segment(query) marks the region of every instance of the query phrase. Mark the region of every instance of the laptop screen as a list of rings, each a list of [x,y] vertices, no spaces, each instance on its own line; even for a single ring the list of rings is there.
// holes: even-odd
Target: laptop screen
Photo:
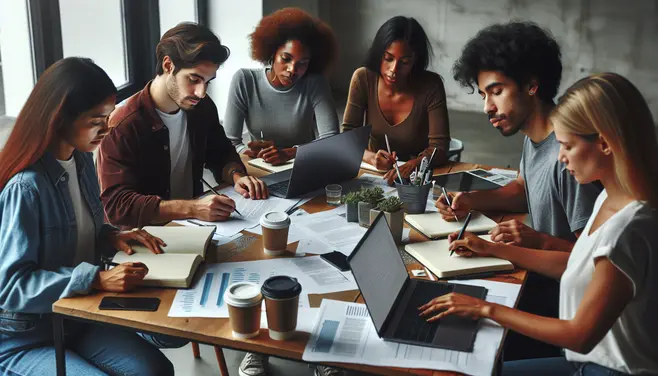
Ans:
[[[398,294],[404,286],[405,281],[408,277],[408,273],[400,255],[384,216],[380,214],[377,221],[373,223],[353,252],[349,260],[350,266],[368,309],[378,334],[394,304]]]

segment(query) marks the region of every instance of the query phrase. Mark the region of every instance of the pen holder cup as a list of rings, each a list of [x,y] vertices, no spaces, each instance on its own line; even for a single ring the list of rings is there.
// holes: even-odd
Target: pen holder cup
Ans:
[[[412,185],[402,185],[396,182],[396,187],[399,197],[404,204],[404,211],[409,214],[423,214],[425,211],[429,194],[432,189],[433,184],[431,182],[422,186]]]

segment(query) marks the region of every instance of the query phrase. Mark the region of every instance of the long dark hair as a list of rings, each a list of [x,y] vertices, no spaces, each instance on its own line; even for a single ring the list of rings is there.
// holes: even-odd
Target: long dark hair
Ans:
[[[10,178],[41,158],[54,139],[65,134],[80,115],[117,93],[117,89],[107,74],[90,59],[77,57],[69,57],[56,62],[42,74],[17,117],[16,122],[4,148],[0,153],[0,190],[4,188]]]
[[[382,58],[387,47],[395,41],[400,40],[406,41],[414,52],[415,60],[414,66],[412,67],[411,74],[416,75],[427,69],[433,52],[430,42],[424,30],[417,20],[411,17],[397,16],[385,22],[378,30],[364,61],[363,66],[375,72],[379,72]]]

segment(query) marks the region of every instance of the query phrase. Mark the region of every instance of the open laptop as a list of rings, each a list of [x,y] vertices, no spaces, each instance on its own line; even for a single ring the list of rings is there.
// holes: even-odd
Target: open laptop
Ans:
[[[453,292],[484,299],[487,293],[486,289],[482,287],[415,279],[410,278],[398,250],[383,213],[380,213],[356,247],[348,259],[351,269],[369,312],[374,325],[380,338],[391,341],[468,352],[472,351],[479,323],[478,321],[456,316],[448,316],[436,322],[428,323],[425,318],[419,317],[418,307],[439,296]]]
[[[357,176],[364,152],[368,144],[371,126],[367,125],[347,132],[340,133],[326,138],[316,140],[298,147],[294,163],[292,169],[265,176],[260,179],[267,184],[270,194],[284,198],[294,198],[324,187],[329,184],[350,180]]]

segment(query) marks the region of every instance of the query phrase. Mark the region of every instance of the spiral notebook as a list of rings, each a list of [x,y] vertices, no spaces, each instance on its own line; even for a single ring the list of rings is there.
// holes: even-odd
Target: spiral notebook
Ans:
[[[132,249],[136,252],[131,255],[119,251],[113,258],[113,262],[119,263],[132,262],[143,262],[149,270],[144,280],[144,285],[151,286],[186,288],[190,286],[195,273],[198,267],[204,260],[207,248],[215,231],[216,226],[186,227],[180,226],[147,226],[142,228],[153,235],[162,239],[167,245],[163,250],[164,254],[154,254],[144,246],[131,244]]]

